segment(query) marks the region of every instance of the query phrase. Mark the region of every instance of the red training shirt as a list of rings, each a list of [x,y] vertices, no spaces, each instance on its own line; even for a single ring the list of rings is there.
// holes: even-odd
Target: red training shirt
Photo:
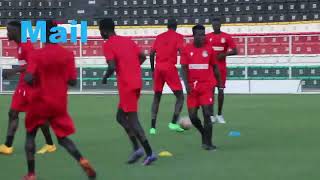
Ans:
[[[157,36],[155,41],[152,47],[152,50],[156,51],[156,66],[161,67],[168,65],[173,65],[177,64],[177,53],[178,49],[182,49],[184,44],[184,40],[182,35],[178,33],[173,30],[168,30],[168,31],[161,34]]]
[[[130,39],[126,37],[116,35],[112,35],[103,45],[103,48],[105,57],[107,61],[114,60],[116,65],[116,73],[118,85],[125,88],[136,89],[142,89],[142,80],[140,62],[139,56],[141,52],[140,49],[136,43]]]
[[[30,104],[31,110],[35,111],[38,113],[48,115],[56,115],[59,113],[65,113],[67,110],[67,99],[68,81],[77,79],[77,72],[75,67],[75,63],[74,54],[61,46],[56,44],[46,44],[44,48],[33,51],[30,55],[31,60],[27,67],[27,73],[33,74],[35,81],[31,89],[30,97]]]
[[[183,65],[187,65],[188,81],[188,83],[201,82],[210,83],[211,81],[214,86],[216,83],[214,76],[213,69],[213,65],[216,64],[216,54],[211,48],[211,47],[206,45],[202,47],[198,48],[193,45],[195,44],[188,44],[183,50],[181,58],[181,64]]]
[[[213,50],[217,52],[218,54],[222,52],[224,53],[228,52],[229,49],[233,49],[237,47],[236,46],[233,40],[231,35],[230,35],[226,33],[222,32],[219,34],[210,33],[206,35],[206,42],[211,46]],[[222,60],[219,60],[218,62],[219,66],[224,65],[222,66],[226,66],[226,58]]]

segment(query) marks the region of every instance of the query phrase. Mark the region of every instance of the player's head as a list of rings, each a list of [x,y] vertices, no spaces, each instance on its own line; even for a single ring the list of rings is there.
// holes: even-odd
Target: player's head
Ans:
[[[104,39],[108,39],[110,36],[111,35],[115,33],[115,26],[114,21],[110,18],[106,18],[100,21],[99,22],[99,28],[101,36]]]
[[[220,18],[216,18],[212,19],[212,25],[214,32],[220,32],[221,26],[222,23]]]
[[[194,40],[194,42],[195,46],[200,47],[202,47],[204,45],[205,41],[205,27],[203,25],[199,24],[198,24],[196,25],[195,25],[192,29]]]
[[[18,42],[22,41],[21,40],[21,23],[18,21],[10,21],[7,25],[7,34],[8,40]]]
[[[167,28],[172,30],[176,31],[178,23],[177,23],[176,19],[172,18],[171,17],[168,21]]]
[[[50,29],[54,27],[57,27],[57,23],[55,21],[51,20],[46,20],[46,42],[49,43],[53,43],[51,42],[50,42],[50,38],[49,38],[51,35],[56,33],[58,31],[51,32]]]

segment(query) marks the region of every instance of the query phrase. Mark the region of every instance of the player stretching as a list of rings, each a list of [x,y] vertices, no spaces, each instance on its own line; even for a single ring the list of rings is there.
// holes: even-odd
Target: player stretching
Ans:
[[[19,81],[15,91],[12,98],[12,102],[11,107],[9,111],[9,119],[6,139],[5,144],[0,145],[0,153],[8,155],[12,154],[14,150],[12,146],[15,134],[18,127],[19,117],[19,112],[25,112],[28,105],[26,96],[29,92],[26,84],[23,80],[25,75],[25,71],[27,64],[29,60],[27,57],[32,50],[33,52],[33,45],[29,42],[25,43],[21,43],[21,26],[20,22],[16,21],[10,21],[7,26],[7,35],[9,41],[13,41],[17,44],[18,48],[17,49],[18,59],[20,66],[16,68],[3,72],[3,79],[6,79],[15,74],[20,73]],[[36,153],[42,154],[48,152],[53,152],[57,149],[53,143],[50,133],[49,127],[46,125],[40,128],[44,135],[47,144]]]
[[[103,39],[108,39],[103,46],[104,53],[108,66],[107,72],[103,78],[103,84],[107,84],[107,79],[116,71],[119,95],[119,102],[117,116],[117,120],[122,127],[123,127],[132,143],[134,151],[127,162],[130,164],[137,162],[144,154],[143,150],[140,148],[138,140],[143,147],[147,155],[143,163],[145,165],[149,165],[158,158],[154,155],[138,118],[138,103],[142,86],[141,68],[140,65],[144,62],[146,58],[137,45],[131,39],[116,35],[115,30],[114,32],[115,26],[113,20],[109,18],[100,21],[99,24],[100,33]]]
[[[65,148],[70,154],[76,160],[86,173],[89,178],[95,178],[96,173],[89,163],[81,154],[73,142],[67,137],[75,132],[75,128],[72,120],[67,111],[68,85],[74,86],[76,83],[77,75],[75,65],[75,61],[73,53],[68,51],[59,45],[48,43],[50,34],[56,32],[50,32],[50,29],[56,26],[52,21],[47,21],[46,26],[47,38],[47,42],[43,48],[38,50],[33,51],[30,55],[32,61],[28,64],[24,80],[31,86],[30,94],[27,96],[30,101],[26,116],[26,123],[27,135],[25,147],[28,167],[28,173],[24,178],[24,180],[36,180],[35,169],[35,159],[34,155],[35,147],[35,139],[39,126],[49,123],[57,137],[59,144]]]
[[[183,36],[176,32],[177,27],[177,23],[175,19],[169,19],[167,27],[168,27],[168,31],[161,34],[157,36],[152,48],[150,56],[151,68],[153,73],[154,83],[154,97],[152,107],[152,113],[151,117],[152,121],[151,125],[150,134],[156,134],[156,123],[157,115],[162,94],[164,84],[167,83],[170,88],[173,92],[176,98],[176,102],[174,111],[171,123],[169,123],[169,128],[175,131],[182,132],[184,131],[177,122],[183,106],[184,98],[181,82],[178,73],[178,71],[175,65],[177,62],[177,51],[180,51],[183,45]],[[154,66],[155,55],[156,57],[156,66]]]
[[[222,123],[226,123],[222,114],[224,99],[224,89],[226,86],[227,72],[226,57],[228,56],[237,55],[237,51],[235,43],[233,41],[232,37],[228,34],[221,31],[221,23],[220,19],[215,19],[212,21],[212,25],[214,32],[210,33],[206,35],[206,40],[207,42],[217,54],[219,70],[220,71],[222,83],[220,88],[218,88],[218,113],[216,117],[217,118],[212,118],[212,121],[215,122]]]
[[[212,128],[213,128],[210,117],[211,115],[211,109],[213,105],[213,89],[217,84],[214,75],[218,81],[218,87],[220,87],[220,75],[216,61],[216,55],[210,46],[205,43],[205,27],[202,25],[197,25],[192,28],[193,33],[194,41],[193,43],[189,44],[184,48],[181,59],[182,71],[183,78],[188,95],[187,98],[187,103],[190,120],[200,133],[202,138],[202,147],[206,150],[213,150],[217,148],[212,143]],[[204,119],[204,125],[202,125],[201,121],[198,116],[198,110],[201,105]]]

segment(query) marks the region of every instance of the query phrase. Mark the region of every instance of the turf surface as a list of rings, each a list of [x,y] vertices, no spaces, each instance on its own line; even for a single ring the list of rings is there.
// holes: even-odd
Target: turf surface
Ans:
[[[124,133],[115,120],[115,114],[117,102],[117,96],[70,96],[70,111],[75,121],[78,131],[72,138],[80,148],[84,155],[90,159],[97,169],[99,180],[198,180],[205,179],[228,180],[282,180],[286,179],[295,180],[307,179],[311,180],[320,178],[319,169],[319,130],[320,126],[319,115],[319,95],[229,95],[226,99],[225,117],[227,125],[215,125],[215,142],[219,149],[215,152],[205,152],[200,147],[200,138],[195,129],[180,134],[169,131],[167,125],[171,118],[174,101],[173,96],[164,96],[161,103],[158,121],[158,135],[149,138],[156,151],[167,150],[175,155],[170,158],[160,158],[152,167],[144,167],[139,163],[131,166],[124,164],[130,151],[130,146]],[[60,146],[56,153],[36,156],[36,163],[37,173],[40,180],[82,180],[86,179],[81,170],[73,160]],[[25,131],[22,119],[14,144],[15,153],[11,156],[0,155],[0,180],[19,180],[26,171],[24,152]],[[0,142],[4,141],[7,125],[7,110],[9,106],[10,96],[0,95]],[[146,95],[141,98],[140,105],[140,119],[148,131],[152,96]],[[229,137],[228,133],[233,130],[240,131],[241,137]],[[43,144],[43,137],[39,131],[37,138],[38,147]]]

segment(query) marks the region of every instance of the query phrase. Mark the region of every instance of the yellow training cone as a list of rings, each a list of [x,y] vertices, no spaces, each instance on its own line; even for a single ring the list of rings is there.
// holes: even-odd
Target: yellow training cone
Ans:
[[[167,151],[163,151],[159,153],[159,156],[162,157],[169,157],[173,156],[173,154]]]

